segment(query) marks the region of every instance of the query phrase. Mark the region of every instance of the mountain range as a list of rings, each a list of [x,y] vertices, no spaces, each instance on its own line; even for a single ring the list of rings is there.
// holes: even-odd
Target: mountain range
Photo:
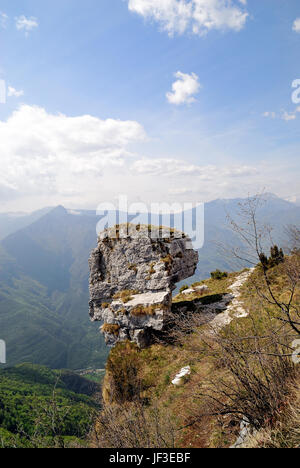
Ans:
[[[28,215],[19,215],[5,214],[0,215],[0,324],[0,338],[6,340],[8,365],[30,362],[56,368],[80,369],[89,367],[102,368],[106,360],[108,351],[98,330],[99,325],[92,324],[89,320],[88,311],[89,296],[88,289],[88,259],[91,251],[96,245],[96,224],[99,219],[94,212],[81,210],[68,210],[61,206],[54,208],[46,208]],[[226,219],[227,212],[233,215],[237,212],[241,199],[215,200],[205,205],[205,244],[199,251],[199,264],[195,276],[190,281],[207,278],[212,270],[219,268],[223,270],[235,270],[234,266],[229,256],[225,256],[218,248],[218,244],[238,245],[238,239],[229,228]],[[277,243],[283,244],[285,240],[284,227],[289,224],[300,224],[300,206],[268,194],[266,203],[260,212],[260,219],[274,227],[273,235]]]

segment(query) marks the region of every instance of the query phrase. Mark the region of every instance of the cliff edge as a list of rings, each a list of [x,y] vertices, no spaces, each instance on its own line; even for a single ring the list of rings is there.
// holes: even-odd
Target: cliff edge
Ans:
[[[97,248],[92,251],[89,261],[90,271],[90,316],[92,321],[104,321],[101,329],[107,344],[112,346],[119,342],[130,340],[136,343],[141,347],[149,346],[153,341],[155,333],[163,330],[165,325],[165,317],[171,308],[172,298],[172,291],[176,288],[176,283],[194,275],[198,261],[198,253],[193,249],[191,239],[183,233],[169,228],[141,225],[126,224],[114,227],[106,230],[99,235]]]

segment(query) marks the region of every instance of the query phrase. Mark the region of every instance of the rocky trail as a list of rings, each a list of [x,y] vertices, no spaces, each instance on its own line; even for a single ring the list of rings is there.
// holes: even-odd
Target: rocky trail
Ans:
[[[244,309],[243,304],[240,299],[241,294],[240,289],[248,279],[254,270],[254,267],[238,275],[235,281],[229,288],[231,290],[234,297],[232,301],[225,311],[217,315],[210,323],[213,331],[217,331],[227,325],[235,318],[240,318],[247,317],[248,314],[246,310]]]

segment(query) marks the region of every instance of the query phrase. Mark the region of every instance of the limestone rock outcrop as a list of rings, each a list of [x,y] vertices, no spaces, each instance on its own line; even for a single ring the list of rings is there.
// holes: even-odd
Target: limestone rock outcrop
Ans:
[[[172,297],[172,291],[176,288],[176,283],[193,275],[198,262],[198,254],[192,247],[191,241],[184,233],[166,228],[140,225],[126,224],[105,230],[98,238],[98,247],[92,251],[89,261],[90,271],[90,316],[92,321],[103,321],[102,332],[108,345],[113,345],[119,341],[132,340],[142,347],[152,344],[155,332],[164,330],[166,313],[171,309]]]

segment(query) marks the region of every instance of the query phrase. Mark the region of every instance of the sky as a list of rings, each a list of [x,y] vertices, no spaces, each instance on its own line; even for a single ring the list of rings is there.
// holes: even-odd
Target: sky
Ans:
[[[69,208],[94,209],[103,201],[115,202],[120,194],[127,195],[129,202],[201,203],[218,198],[244,197],[265,190],[294,202],[300,202],[299,170],[300,80],[300,0],[50,0],[24,0],[20,1],[0,0],[0,211],[28,211],[61,204]]]

